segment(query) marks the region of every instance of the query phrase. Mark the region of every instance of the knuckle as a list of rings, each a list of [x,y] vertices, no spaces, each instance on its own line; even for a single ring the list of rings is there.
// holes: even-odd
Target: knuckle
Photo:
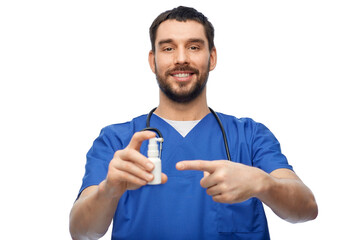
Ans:
[[[128,148],[126,148],[121,151],[120,158],[121,159],[124,161],[128,161],[131,160],[134,154],[133,153],[134,150],[127,147]]]
[[[127,174],[125,172],[121,171],[119,171],[117,175],[118,179],[121,180],[125,179]]]
[[[114,153],[114,157],[120,157],[122,153],[122,151],[125,151],[123,150],[118,150]]]
[[[221,193],[226,193],[228,189],[226,184],[221,184],[219,187]]]
[[[210,193],[209,189],[206,189],[206,191],[207,195],[212,196],[211,191]]]
[[[223,191],[226,192],[231,192],[233,189],[232,183],[231,185],[229,182],[227,182],[223,184]]]
[[[226,178],[226,175],[222,172],[218,172],[214,177],[217,182],[224,182]]]
[[[227,203],[231,202],[231,196],[228,194],[224,194],[223,199],[223,201]]]
[[[116,157],[122,160],[127,159],[130,153],[130,149],[127,147],[121,150],[116,151],[114,157]]]
[[[229,161],[225,160],[222,160],[218,162],[219,166],[219,169],[223,171],[225,171],[232,167],[232,166],[229,165]]]
[[[120,165],[119,163],[119,168],[126,171],[127,169],[128,171],[131,167],[131,164],[127,161],[122,161]]]
[[[221,194],[219,197],[219,201],[223,203],[230,203],[232,199],[230,194]]]
[[[206,183],[204,179],[201,179],[200,182],[200,186],[204,188],[206,188],[206,184],[204,183]]]
[[[195,162],[196,167],[199,169],[203,169],[204,165],[205,164],[201,161],[197,161],[199,162]]]
[[[122,157],[127,156],[129,155],[131,151],[129,151],[131,150],[127,147],[123,149],[120,154]]]
[[[116,158],[113,158],[110,162],[108,168],[108,172],[111,173],[115,170],[117,165],[118,165],[118,160],[120,159]]]
[[[223,203],[222,198],[221,196],[217,195],[215,196],[213,196],[213,200],[216,202]]]
[[[115,167],[115,163],[114,159],[111,161],[110,161],[108,169],[108,173],[113,173],[115,168],[117,167]]]

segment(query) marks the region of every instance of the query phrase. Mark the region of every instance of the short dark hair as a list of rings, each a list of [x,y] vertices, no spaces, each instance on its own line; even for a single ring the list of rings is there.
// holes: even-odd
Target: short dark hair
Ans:
[[[170,19],[174,19],[181,22],[184,22],[188,20],[193,20],[201,23],[204,27],[209,46],[209,51],[211,51],[214,46],[214,28],[212,24],[208,20],[206,16],[199,12],[195,9],[190,7],[179,6],[179,7],[164,12],[159,15],[153,22],[149,30],[151,43],[152,47],[152,51],[155,52],[155,42],[157,30],[160,24],[165,21]]]

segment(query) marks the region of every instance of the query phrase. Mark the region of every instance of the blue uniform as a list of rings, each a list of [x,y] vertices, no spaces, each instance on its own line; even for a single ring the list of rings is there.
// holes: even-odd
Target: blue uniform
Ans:
[[[162,132],[164,139],[162,155],[162,170],[168,177],[168,183],[160,185],[148,185],[132,191],[126,191],[120,200],[113,221],[113,228],[112,239],[252,239],[270,239],[267,223],[262,203],[254,197],[242,203],[230,204],[215,203],[199,183],[204,174],[200,171],[178,171],[175,167],[176,163],[183,160],[214,160],[227,159],[222,134],[219,126],[213,115],[209,113],[184,137],[162,119],[155,115],[151,117],[150,126],[157,128]],[[281,152],[279,143],[270,131],[263,125],[248,118],[239,119],[234,117],[218,113],[227,135],[232,161],[260,168],[268,173],[280,168],[292,169],[286,158]],[[142,115],[129,122],[109,126],[103,129],[87,155],[86,171],[80,191],[92,185],[97,185],[106,178],[109,163],[116,151],[125,148],[130,141],[134,133],[142,130],[146,123],[146,115]],[[141,153],[146,156],[148,140],[142,144]]]

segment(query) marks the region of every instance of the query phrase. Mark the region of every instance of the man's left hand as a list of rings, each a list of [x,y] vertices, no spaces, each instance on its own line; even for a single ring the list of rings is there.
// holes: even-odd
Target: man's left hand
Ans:
[[[233,203],[242,202],[252,197],[256,197],[256,195],[263,191],[267,181],[265,180],[270,176],[263,171],[257,168],[238,163],[231,162],[227,160],[217,160],[213,161],[197,160],[192,160],[188,161],[181,161],[176,164],[176,168],[179,170],[198,170],[204,172],[204,176],[199,183],[202,187],[207,189],[206,191],[208,195],[212,196],[214,201],[222,203]]]

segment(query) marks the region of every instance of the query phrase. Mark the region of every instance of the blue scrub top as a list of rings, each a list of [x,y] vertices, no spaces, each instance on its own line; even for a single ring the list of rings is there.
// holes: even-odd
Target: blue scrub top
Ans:
[[[183,160],[223,160],[227,158],[222,135],[219,125],[213,115],[209,113],[184,138],[174,128],[156,115],[151,116],[150,126],[157,128],[162,132],[164,139],[162,155],[162,170],[168,177],[168,183],[160,185],[148,185],[132,191],[126,191],[119,201],[113,220],[113,226],[112,239],[252,239],[270,239],[267,223],[262,203],[259,199],[253,198],[241,203],[231,204],[216,203],[212,199],[200,185],[200,181],[203,176],[202,171],[178,171],[175,167],[176,163]],[[218,113],[227,135],[232,161],[260,168],[268,173],[280,168],[292,169],[286,158],[281,152],[279,143],[272,133],[263,125],[248,118],[239,119],[234,117]],[[129,122],[108,126],[103,129],[87,155],[86,171],[80,191],[92,185],[97,185],[106,178],[109,163],[113,157],[115,151],[125,148],[130,141],[134,133],[146,127],[146,115],[142,115]],[[146,156],[148,140],[141,145],[141,153]]]

